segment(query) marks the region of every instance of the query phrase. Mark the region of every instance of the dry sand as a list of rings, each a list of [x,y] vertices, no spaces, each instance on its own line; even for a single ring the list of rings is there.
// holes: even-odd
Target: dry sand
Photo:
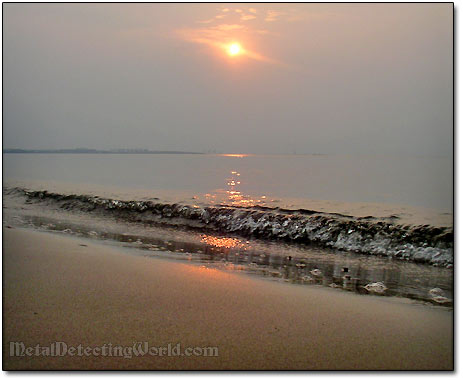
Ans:
[[[120,249],[84,240],[19,229],[4,229],[3,252],[3,370],[24,369],[304,369],[315,370],[332,369],[453,369],[453,313],[448,309],[416,304],[406,300],[352,294],[332,289],[279,283],[238,274],[203,268],[197,265],[126,254]],[[219,357],[146,356],[129,359],[118,357],[9,357],[9,341],[23,341],[27,346],[46,345],[59,340],[69,345],[132,345],[134,341],[147,341],[154,346],[181,343],[182,347],[219,346]]]

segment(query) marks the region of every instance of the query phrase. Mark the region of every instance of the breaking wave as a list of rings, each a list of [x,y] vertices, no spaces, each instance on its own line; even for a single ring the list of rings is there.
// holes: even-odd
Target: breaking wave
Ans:
[[[44,203],[65,210],[99,214],[135,222],[170,225],[182,225],[207,231],[227,232],[247,237],[256,237],[262,239],[280,240],[314,245],[363,254],[384,256],[441,266],[453,267],[453,229],[449,227],[438,227],[426,225],[402,225],[390,218],[358,217],[332,213],[325,213],[312,210],[291,210],[258,206],[242,207],[225,205],[205,206],[166,203],[149,201],[126,201],[87,195],[70,195],[40,191],[31,191],[17,187],[10,189],[5,189],[7,193],[25,196],[28,202]]]

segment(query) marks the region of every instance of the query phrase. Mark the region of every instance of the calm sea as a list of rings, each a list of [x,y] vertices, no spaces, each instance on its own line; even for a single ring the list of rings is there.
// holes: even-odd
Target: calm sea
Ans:
[[[56,154],[3,154],[4,179],[31,180],[47,183],[51,182],[72,185],[94,185],[129,190],[144,190],[161,195],[171,192],[180,192],[194,196],[214,195],[230,189],[230,181],[235,181],[234,189],[244,196],[267,203],[273,199],[284,202],[290,199],[317,201],[362,202],[422,207],[446,213],[453,212],[453,167],[451,158],[427,157],[319,155],[178,155]]]

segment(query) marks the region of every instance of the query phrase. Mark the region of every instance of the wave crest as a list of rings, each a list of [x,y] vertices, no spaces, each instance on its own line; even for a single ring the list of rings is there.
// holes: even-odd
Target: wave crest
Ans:
[[[253,236],[258,238],[310,244],[364,254],[385,256],[442,266],[453,266],[453,247],[454,235],[452,228],[424,225],[414,226],[391,223],[390,219],[381,219],[370,217],[359,218],[340,214],[318,212],[313,210],[289,210],[257,206],[241,207],[224,205],[220,206],[197,206],[147,201],[125,201],[85,195],[51,193],[46,191],[31,191],[20,188],[6,189],[9,194],[15,193],[25,196],[29,202],[43,202],[67,210],[100,213],[130,221],[171,225],[182,225],[207,230],[232,233],[247,237]]]

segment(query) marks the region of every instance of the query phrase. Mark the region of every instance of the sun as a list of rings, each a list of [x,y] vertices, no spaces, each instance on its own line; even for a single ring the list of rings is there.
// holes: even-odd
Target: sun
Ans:
[[[241,53],[242,52],[242,48],[241,48],[240,44],[236,43],[233,43],[228,46],[228,54],[231,56],[235,56]]]

